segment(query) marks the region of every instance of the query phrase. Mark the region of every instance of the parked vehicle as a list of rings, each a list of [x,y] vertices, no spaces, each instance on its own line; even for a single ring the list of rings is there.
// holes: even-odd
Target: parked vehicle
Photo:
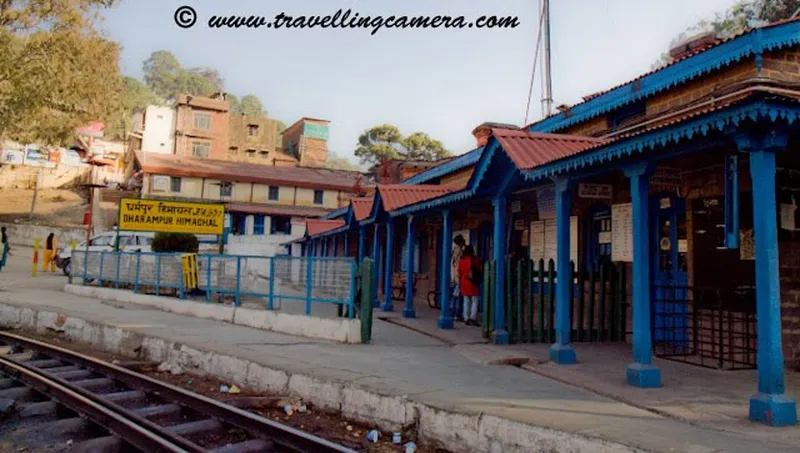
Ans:
[[[89,242],[88,251],[113,251],[115,246],[117,235],[119,235],[119,243],[120,249],[124,251],[145,252],[151,252],[151,245],[154,237],[154,233],[140,232],[125,232],[109,231],[93,236]],[[71,261],[72,251],[70,245],[61,249],[55,258],[56,264],[62,270],[65,275],[69,276],[71,271]],[[76,253],[87,250],[86,240],[76,246]]]

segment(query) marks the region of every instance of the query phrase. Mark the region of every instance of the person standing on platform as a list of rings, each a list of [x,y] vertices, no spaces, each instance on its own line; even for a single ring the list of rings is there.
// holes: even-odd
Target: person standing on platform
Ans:
[[[454,245],[452,250],[451,273],[451,285],[452,289],[451,296],[451,302],[450,306],[453,313],[453,318],[460,319],[461,315],[458,302],[460,297],[458,267],[464,251],[465,243],[463,236],[459,234],[453,240]]]
[[[56,248],[56,241],[54,233],[50,233],[47,238],[46,241],[42,267],[42,272],[56,272],[55,256]]]
[[[7,234],[7,229],[4,225],[1,229],[0,256],[0,271],[6,264],[7,258],[10,252],[10,247]]]
[[[480,326],[477,320],[480,297],[480,282],[482,279],[482,274],[480,262],[476,256],[473,247],[468,245],[464,249],[463,255],[458,265],[458,273],[460,284],[460,291],[463,298],[463,318],[467,326]]]

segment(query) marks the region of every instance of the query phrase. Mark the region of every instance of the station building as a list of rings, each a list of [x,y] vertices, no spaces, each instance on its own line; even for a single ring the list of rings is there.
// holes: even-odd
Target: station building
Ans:
[[[549,359],[564,366],[579,360],[581,341],[631,342],[634,359],[624,372],[630,385],[644,388],[661,386],[661,372],[652,361],[653,354],[713,368],[758,368],[758,393],[750,399],[750,419],[773,425],[796,424],[796,404],[784,394],[784,367],[796,368],[800,361],[800,232],[797,206],[800,180],[800,20],[788,20],[689,48],[666,66],[599,93],[542,120],[520,128],[487,122],[474,130],[477,148],[394,184],[378,184],[373,195],[357,198],[318,221],[309,220],[303,249],[306,256],[370,256],[378,266],[374,299],[381,310],[398,310],[407,318],[428,318],[443,330],[455,327],[449,297],[451,249],[453,237],[460,233],[486,263],[483,304],[485,336],[496,344],[532,341],[551,343]],[[432,311],[426,301],[432,296],[442,308]]]

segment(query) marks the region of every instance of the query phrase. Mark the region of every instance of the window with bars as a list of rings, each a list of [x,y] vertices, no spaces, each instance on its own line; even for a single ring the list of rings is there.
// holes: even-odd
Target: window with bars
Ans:
[[[170,177],[170,190],[171,192],[180,193],[181,191],[181,178],[179,177]]]
[[[192,142],[192,156],[199,158],[208,158],[210,153],[210,144],[207,142]]]
[[[322,205],[324,202],[324,191],[320,190],[315,190],[314,193],[314,204],[317,205]]]
[[[254,222],[253,235],[265,235],[265,215],[254,215]]]
[[[271,216],[271,225],[270,234],[291,234],[291,218],[287,216]]]
[[[201,129],[205,130],[210,129],[211,125],[211,116],[209,113],[201,112],[195,112],[193,119],[195,129]]]
[[[220,197],[232,197],[233,193],[233,184],[230,182],[221,182],[220,185]]]
[[[269,192],[268,197],[270,201],[278,201],[279,199],[279,187],[277,186],[269,186]]]

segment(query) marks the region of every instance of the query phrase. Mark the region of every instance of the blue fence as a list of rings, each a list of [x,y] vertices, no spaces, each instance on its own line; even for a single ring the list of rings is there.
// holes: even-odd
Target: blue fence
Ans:
[[[355,316],[356,272],[357,264],[354,258],[332,258],[283,256],[271,257],[239,255],[196,254],[196,285],[186,286],[185,273],[191,269],[185,267],[180,253],[167,253],[84,251],[74,251],[71,260],[70,282],[80,281],[83,285],[97,285],[132,290],[137,293],[175,296],[179,298],[203,298],[209,302],[219,298],[230,299],[234,305],[260,305],[269,310],[279,310],[285,305],[295,301],[305,314],[311,315],[313,304],[331,304],[343,307],[346,315],[351,318]]]

